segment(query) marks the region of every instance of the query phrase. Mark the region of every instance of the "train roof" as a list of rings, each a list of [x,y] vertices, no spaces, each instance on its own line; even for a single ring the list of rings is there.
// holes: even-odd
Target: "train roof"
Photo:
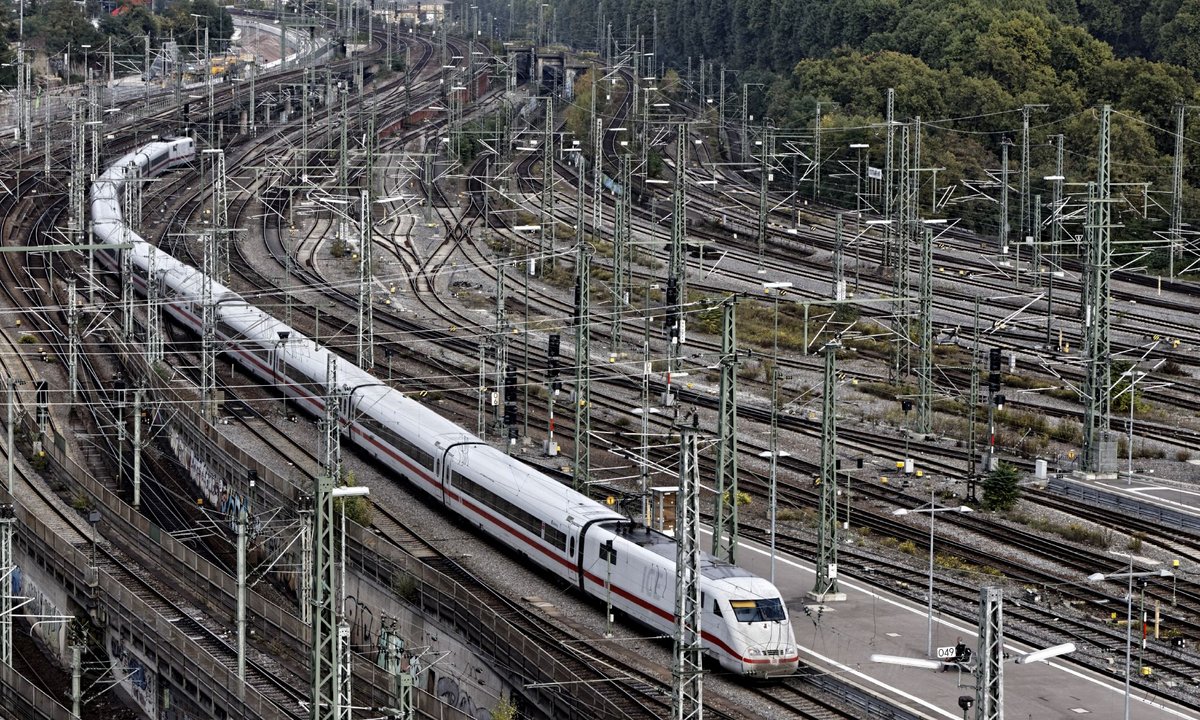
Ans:
[[[621,537],[673,563],[676,561],[677,551],[675,538],[649,528],[642,527],[632,529]],[[721,560],[708,553],[700,551],[700,567],[702,576],[711,580],[721,580],[735,578],[758,577],[752,573],[740,567]]]

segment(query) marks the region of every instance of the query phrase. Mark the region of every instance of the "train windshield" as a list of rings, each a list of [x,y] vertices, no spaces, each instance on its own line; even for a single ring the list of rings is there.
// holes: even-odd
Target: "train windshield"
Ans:
[[[730,604],[738,621],[747,623],[754,622],[783,621],[786,617],[781,599],[777,598],[749,600],[731,600]]]

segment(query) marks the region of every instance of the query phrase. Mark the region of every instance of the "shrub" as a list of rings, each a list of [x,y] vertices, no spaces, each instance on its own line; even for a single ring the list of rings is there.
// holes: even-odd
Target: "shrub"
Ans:
[[[807,521],[812,513],[808,510],[795,508],[777,508],[776,513],[776,521]]]
[[[1014,508],[1020,497],[1020,490],[1018,486],[1019,473],[1016,467],[1007,463],[1001,463],[984,479],[983,486],[984,493],[982,505],[985,509],[1006,511]]]
[[[518,710],[516,705],[508,698],[502,696],[495,707],[490,714],[491,720],[516,720],[518,716]]]
[[[391,589],[397,596],[406,601],[413,602],[417,598],[419,590],[417,580],[412,576],[407,573],[401,572],[395,572],[391,579]]]

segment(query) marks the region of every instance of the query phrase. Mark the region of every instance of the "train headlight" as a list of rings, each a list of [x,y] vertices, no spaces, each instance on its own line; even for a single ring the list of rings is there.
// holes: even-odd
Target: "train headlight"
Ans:
[[[748,651],[750,656],[756,656],[760,654],[760,653],[759,649],[754,647],[750,647]]]

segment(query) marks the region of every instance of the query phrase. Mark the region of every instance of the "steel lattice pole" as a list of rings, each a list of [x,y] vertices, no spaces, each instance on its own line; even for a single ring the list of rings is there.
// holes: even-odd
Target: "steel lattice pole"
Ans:
[[[737,494],[738,488],[737,421],[737,382],[738,360],[736,326],[736,296],[727,299],[722,305],[722,353],[720,362],[718,434],[716,465],[716,491],[714,500],[713,555],[732,564],[736,562],[739,528]]]
[[[821,466],[818,537],[818,557],[815,564],[815,581],[811,597],[820,601],[840,599],[837,578],[837,569],[839,537],[836,507],[838,490],[836,460],[837,445],[836,430],[836,353],[840,346],[834,341],[825,346],[821,459]]]
[[[701,629],[700,553],[698,540],[699,512],[699,474],[697,452],[697,432],[693,422],[693,428],[681,428],[680,474],[676,524],[676,566],[674,656],[672,673],[673,695],[672,720],[697,720],[703,716],[703,680]]]
[[[312,573],[312,614],[310,659],[311,675],[311,720],[332,720],[337,717],[340,685],[340,658],[337,635],[338,625],[336,598],[337,585],[333,489],[340,478],[340,394],[337,384],[336,357],[330,352],[327,357],[324,426],[324,456],[321,471],[314,480],[314,527]]]

